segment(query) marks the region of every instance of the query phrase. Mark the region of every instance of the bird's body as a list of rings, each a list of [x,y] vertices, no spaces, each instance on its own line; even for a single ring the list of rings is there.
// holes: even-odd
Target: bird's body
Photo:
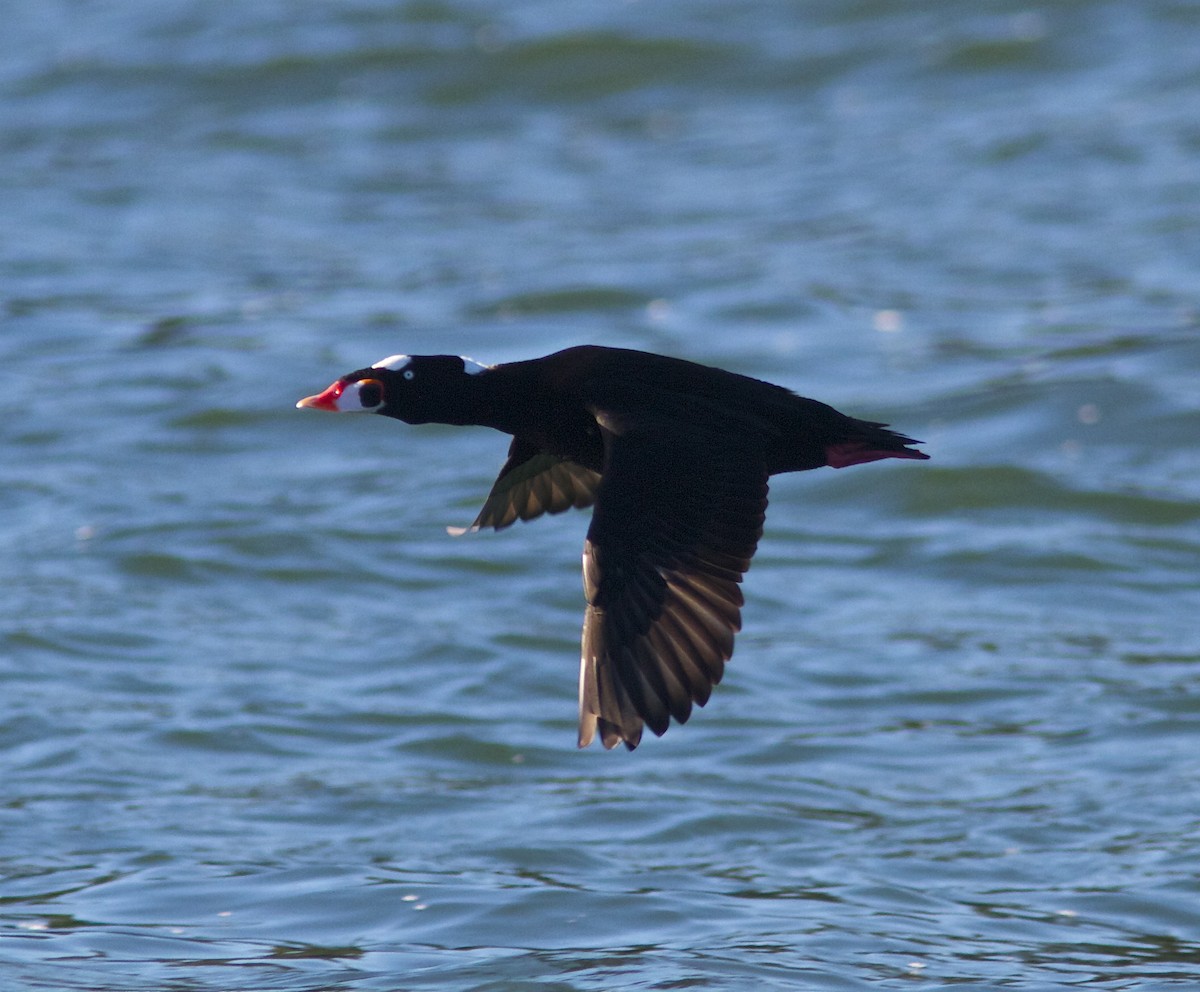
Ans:
[[[395,356],[342,377],[323,392],[297,405],[337,411],[378,412],[407,422],[489,426],[513,436],[507,460],[471,529],[506,527],[517,520],[595,504],[584,552],[585,616],[579,692],[581,748],[599,732],[604,746],[638,746],[644,725],[660,736],[672,720],[686,721],[694,704],[704,705],[732,653],[734,633],[740,629],[741,581],[762,534],[769,475],[825,466],[840,467],[887,458],[925,459],[911,439],[763,381],[674,358],[624,349],[581,345],[538,359],[486,367],[455,356]]]

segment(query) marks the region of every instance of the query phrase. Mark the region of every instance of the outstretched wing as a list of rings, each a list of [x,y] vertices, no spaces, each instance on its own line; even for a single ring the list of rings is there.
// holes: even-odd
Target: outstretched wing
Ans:
[[[583,508],[592,504],[600,479],[600,474],[579,464],[558,458],[514,436],[507,460],[474,522],[467,528],[447,527],[448,532],[456,536],[486,528],[503,529],[518,520],[529,520],[546,513],[559,513],[571,508]]]
[[[596,415],[605,436],[607,460],[584,550],[584,582],[587,605],[583,631],[579,694],[579,747],[587,746],[598,732],[606,749],[622,741],[631,751],[640,741],[644,725],[661,736],[672,719],[685,723],[695,705],[704,705],[732,653],[735,632],[740,629],[741,583],[761,536],[767,501],[768,475],[764,459],[729,434],[680,432],[678,423],[616,423],[601,412]]]

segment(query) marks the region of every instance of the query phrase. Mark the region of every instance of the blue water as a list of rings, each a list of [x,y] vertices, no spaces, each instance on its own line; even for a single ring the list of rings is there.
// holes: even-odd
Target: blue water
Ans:
[[[13,5],[0,38],[0,811],[0,988],[116,992],[713,989],[1195,989],[1200,981],[1200,282],[1200,6],[1184,0],[1094,3],[630,2],[67,3]],[[665,352],[767,378],[924,439],[933,459],[776,478],[735,657],[708,708],[632,754],[573,747],[584,512],[457,540],[444,527],[470,523],[504,457],[506,439],[491,432],[317,416],[292,406],[343,372],[394,353],[447,352],[506,362],[589,341]]]

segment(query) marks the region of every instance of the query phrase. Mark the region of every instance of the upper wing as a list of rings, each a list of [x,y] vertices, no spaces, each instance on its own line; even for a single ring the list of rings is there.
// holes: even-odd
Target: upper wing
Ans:
[[[468,528],[446,528],[454,536],[488,527],[500,530],[519,520],[529,520],[546,513],[559,513],[573,507],[582,508],[592,504],[600,479],[599,473],[573,462],[561,460],[515,436],[509,448],[509,456],[477,517]]]
[[[768,475],[763,457],[741,447],[739,437],[680,431],[678,424],[618,424],[598,413],[607,446],[607,461],[584,551],[584,586],[588,604],[584,621],[579,693],[579,747],[588,746],[597,730],[606,749],[623,741],[630,750],[638,745],[645,724],[658,736],[665,732],[672,717],[681,724],[689,718],[693,703],[703,705],[722,675],[740,625],[741,581],[761,536],[767,501]]]

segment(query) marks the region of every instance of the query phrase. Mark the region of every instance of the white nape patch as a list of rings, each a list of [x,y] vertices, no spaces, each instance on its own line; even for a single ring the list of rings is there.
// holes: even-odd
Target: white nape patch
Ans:
[[[400,354],[390,356],[375,363],[371,366],[372,368],[387,369],[393,371],[399,371],[409,365],[412,360],[411,356]]]
[[[463,362],[464,366],[464,372],[469,375],[476,375],[488,370],[493,366],[488,366],[478,362],[466,356],[459,356]]]

